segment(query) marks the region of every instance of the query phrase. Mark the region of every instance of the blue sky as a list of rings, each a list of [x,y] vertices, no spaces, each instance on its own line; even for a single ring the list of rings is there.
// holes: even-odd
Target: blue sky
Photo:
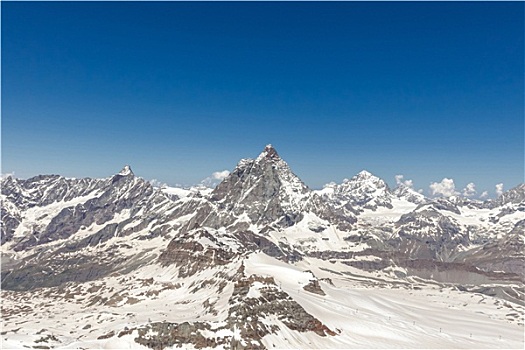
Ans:
[[[473,181],[479,194],[486,189],[493,195],[495,183],[503,183],[506,190],[524,181],[524,3],[424,3],[333,2],[329,3],[229,3],[41,2],[2,3],[2,172],[25,178],[43,173],[55,173],[75,177],[104,177],[119,171],[124,164],[131,164],[136,175],[172,184],[194,184],[218,170],[233,169],[240,158],[255,157],[271,142],[296,173],[313,189],[331,181],[339,182],[365,168],[394,185],[394,176],[400,173],[428,192],[429,184],[450,177],[458,190]]]

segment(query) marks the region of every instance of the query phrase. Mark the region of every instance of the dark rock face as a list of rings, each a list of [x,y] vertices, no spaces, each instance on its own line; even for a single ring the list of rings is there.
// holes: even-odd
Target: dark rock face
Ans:
[[[386,268],[387,267],[392,265],[392,262],[384,259],[382,260],[376,261],[374,260],[370,261],[366,260],[348,261],[343,261],[344,264],[350,266],[366,271],[378,271]]]
[[[442,210],[449,211],[456,214],[461,215],[461,213],[458,207],[453,203],[445,199],[440,198],[426,203],[424,203],[419,205],[416,209],[417,211],[421,208],[426,208],[429,210]]]
[[[398,259],[397,265],[408,269],[409,274],[425,278],[431,278],[437,281],[458,284],[471,284],[473,285],[487,283],[499,283],[503,282],[516,281],[518,276],[512,273],[494,272],[486,272],[478,269],[474,266],[458,262],[441,262],[429,259]]]
[[[525,220],[521,220],[515,224],[514,228],[505,236],[497,240],[491,241],[467,255],[461,257],[460,261],[471,264],[476,267],[485,272],[498,271],[503,271],[512,275],[519,276],[518,280],[525,284],[525,242],[524,238],[525,232]]]
[[[236,235],[240,241],[248,251],[253,251],[260,250],[266,254],[273,257],[278,258],[284,258],[288,255],[274,243],[269,240],[265,237],[257,235],[250,231],[242,231],[236,234]]]
[[[195,348],[215,347],[219,344],[213,339],[205,338],[198,330],[210,330],[209,324],[198,322],[185,322],[180,324],[165,322],[157,322],[138,329],[139,336],[134,341],[140,344],[156,350],[161,350],[165,348],[174,346],[181,347],[187,344],[193,344]],[[134,330],[125,330],[120,333],[119,337],[133,331]]]
[[[163,266],[174,265],[180,267],[179,272],[179,277],[186,277],[210,267],[225,265],[250,252],[256,251],[260,250],[268,255],[287,262],[298,261],[302,259],[302,255],[291,247],[287,245],[277,245],[264,236],[258,235],[250,231],[235,232],[231,234],[217,236],[212,234],[203,228],[182,232],[169,243],[167,248],[160,256],[158,260]],[[203,240],[207,241],[209,245],[204,245],[200,242]],[[229,240],[230,245],[224,243]]]
[[[314,332],[320,336],[335,335],[335,333],[329,329],[318,320],[308,313],[285,292],[280,289],[272,278],[268,278],[252,275],[252,276],[240,278],[235,284],[233,293],[230,299],[230,305],[233,305],[230,309],[229,323],[241,328],[241,335],[243,339],[253,344],[252,340],[262,345],[260,341],[265,335],[275,332],[261,320],[270,315],[276,316],[289,328],[301,332]],[[255,287],[256,283],[258,285],[257,290],[260,296],[249,296],[250,289]]]
[[[293,173],[288,166],[278,155],[273,147],[267,146],[261,155],[255,160],[242,160],[230,175],[214,189],[211,195],[211,200],[217,203],[219,208],[229,212],[236,217],[246,213],[251,222],[262,225],[271,223],[284,217],[289,219],[282,222],[286,225],[293,224],[301,219],[301,205],[310,191],[306,185]],[[208,222],[215,223],[210,219],[202,224],[208,226]]]
[[[184,234],[172,240],[168,245],[167,249],[163,252],[159,258],[159,262],[166,266],[172,264],[180,267],[179,273],[179,277],[186,277],[208,268],[219,265],[224,265],[230,263],[236,257],[240,255],[231,249],[212,235],[205,229],[198,229],[198,230]],[[203,238],[209,240],[214,246],[205,246],[197,241]]]
[[[309,292],[325,296],[326,294],[322,289],[317,279],[310,281],[310,283],[309,284],[304,286],[303,289]]]
[[[469,237],[467,232],[463,232],[458,224],[451,218],[445,216],[431,207],[425,207],[407,214],[402,215],[396,224],[397,230],[397,236],[392,237],[389,244],[401,251],[405,253],[408,257],[416,259],[435,259],[439,261],[448,261],[452,259],[459,245],[468,246],[469,242]]]
[[[396,188],[392,190],[392,193],[395,197],[404,199],[412,203],[419,204],[421,204],[427,201],[426,197],[420,193],[416,192],[415,190],[408,186],[404,184],[399,184]]]
[[[0,209],[1,222],[0,241],[1,245],[12,240],[14,233],[16,229],[19,225],[21,221],[20,215],[16,211],[10,212],[2,205]]]
[[[9,290],[25,291],[40,288],[53,287],[61,285],[68,282],[82,282],[94,280],[106,276],[113,271],[121,261],[117,259],[109,263],[95,263],[90,256],[78,256],[77,257],[68,259],[56,259],[53,264],[48,265],[43,269],[42,265],[38,262],[28,264],[6,272],[2,273],[2,289]],[[53,267],[57,266],[61,267],[57,270],[53,270]]]
[[[308,313],[285,292],[278,287],[272,278],[253,275],[245,277],[243,264],[235,276],[233,292],[229,300],[228,316],[225,323],[215,327],[211,324],[196,322],[185,322],[180,324],[156,322],[138,329],[139,336],[135,340],[136,342],[154,349],[162,349],[176,345],[183,347],[187,344],[192,344],[195,348],[214,347],[222,346],[227,349],[265,349],[261,339],[268,334],[275,334],[280,330],[279,326],[270,324],[264,320],[270,317],[277,317],[287,328],[300,332],[313,332],[320,336],[332,336],[337,335],[317,319]],[[216,335],[212,338],[203,337],[202,330],[215,334],[227,329],[231,332],[221,332],[228,335],[220,337]],[[130,329],[121,334],[128,334],[135,329]]]

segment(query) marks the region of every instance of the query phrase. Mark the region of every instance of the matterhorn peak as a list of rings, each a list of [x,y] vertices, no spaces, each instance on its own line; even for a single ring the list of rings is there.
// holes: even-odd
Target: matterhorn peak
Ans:
[[[123,176],[133,176],[134,174],[129,165],[125,165],[123,169],[118,173],[118,175]]]
[[[280,158],[277,152],[274,147],[270,144],[269,144],[265,146],[265,148],[261,154],[257,157],[257,161],[259,161],[265,159],[280,159]]]

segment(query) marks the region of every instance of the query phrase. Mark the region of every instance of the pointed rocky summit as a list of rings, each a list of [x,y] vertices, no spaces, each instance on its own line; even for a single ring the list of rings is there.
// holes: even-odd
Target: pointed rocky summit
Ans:
[[[212,202],[220,202],[221,208],[226,208],[228,219],[216,218],[208,213],[204,213],[202,223],[211,227],[228,226],[223,223],[228,220],[233,221],[245,214],[249,218],[251,223],[263,224],[281,220],[296,221],[311,191],[292,171],[287,164],[278,154],[273,145],[267,145],[259,156],[255,159],[242,159],[236,167],[213,191],[211,195]]]
[[[134,174],[129,165],[125,165],[119,173],[114,175],[112,178],[112,183],[115,183],[121,181],[121,180],[126,181],[129,179],[133,179],[134,178]]]
[[[280,159],[280,158],[277,152],[274,147],[270,144],[269,144],[267,145],[266,145],[264,150],[263,151],[258,157],[256,160],[259,161],[263,159]]]
[[[118,175],[123,176],[134,176],[134,174],[129,165],[125,165],[123,169],[118,173]]]
[[[348,203],[353,206],[359,206],[375,210],[378,206],[391,207],[391,198],[390,190],[387,184],[380,178],[365,170],[363,170],[350,179],[344,179],[342,184],[335,186],[332,197],[334,197],[342,203]]]
[[[263,151],[255,160],[251,159],[243,159],[224,181],[215,188],[213,197],[217,200],[221,200],[226,197],[230,197],[232,203],[240,203],[244,202],[249,203],[258,202],[275,199],[281,195],[295,193],[293,194],[301,195],[309,191],[307,187],[291,170],[288,165],[278,154],[274,147],[270,144],[265,147]]]

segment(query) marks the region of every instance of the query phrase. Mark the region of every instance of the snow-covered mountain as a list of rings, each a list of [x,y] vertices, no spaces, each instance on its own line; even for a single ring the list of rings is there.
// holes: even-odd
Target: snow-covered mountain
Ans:
[[[391,199],[391,193],[387,184],[381,179],[373,175],[367,171],[364,170],[359,173],[350,179],[344,179],[342,184],[334,186],[334,190],[330,197],[334,200],[342,205],[347,204],[356,207],[375,210],[378,207],[383,207],[392,208]]]
[[[313,191],[300,180],[270,144],[256,159],[242,159],[233,171],[215,188],[157,188],[134,174],[129,166],[106,179],[70,179],[55,175],[42,175],[26,180],[8,177],[1,180],[2,308],[3,348],[33,347],[98,348],[147,348],[160,349],[179,346],[198,348],[328,348],[397,347],[523,347],[525,279],[524,262],[525,185],[520,185],[492,201],[476,202],[457,198],[429,199],[403,184],[391,190],[385,182],[365,170],[340,184],[328,184],[323,190]]]
[[[204,226],[227,227],[235,222],[244,222],[258,226],[274,224],[282,226],[289,226],[297,222],[308,204],[311,192],[307,186],[294,174],[286,163],[279,156],[272,146],[268,145],[256,159],[242,159],[235,169],[215,188],[210,197],[210,201],[216,209],[217,216],[205,214],[207,218],[199,218],[199,223]]]
[[[392,194],[398,198],[401,199],[417,204],[421,204],[427,200],[423,194],[416,191],[412,188],[402,183],[392,190]]]

